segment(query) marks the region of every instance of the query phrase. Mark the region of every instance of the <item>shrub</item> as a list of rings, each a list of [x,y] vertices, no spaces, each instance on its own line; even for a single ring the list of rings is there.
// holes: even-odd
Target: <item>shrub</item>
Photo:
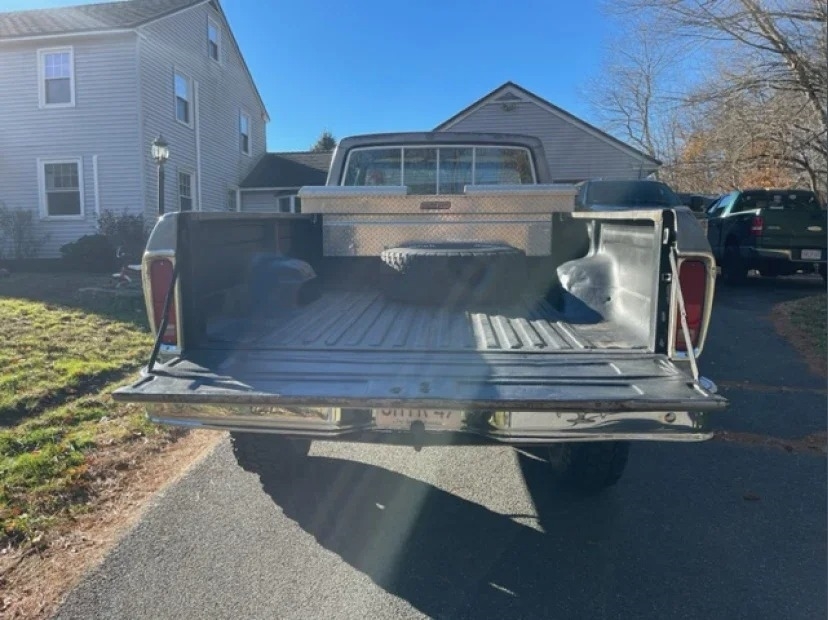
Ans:
[[[139,259],[147,241],[147,229],[142,215],[133,215],[125,213],[117,214],[109,210],[104,210],[98,218],[98,232],[107,238],[113,247],[122,249],[129,261],[134,262]]]
[[[48,235],[38,236],[35,231],[35,222],[33,213],[28,210],[7,208],[4,204],[0,203],[0,258],[4,258],[4,248],[11,250],[8,257],[17,260],[29,259],[35,257],[49,237]]]
[[[95,273],[103,273],[117,270],[118,266],[116,255],[116,248],[107,236],[100,234],[86,235],[76,241],[63,245],[60,249],[63,259],[70,268],[77,270]]]

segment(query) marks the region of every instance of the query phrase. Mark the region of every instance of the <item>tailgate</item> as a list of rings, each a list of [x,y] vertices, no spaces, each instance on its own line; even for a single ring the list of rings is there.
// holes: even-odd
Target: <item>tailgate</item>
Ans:
[[[324,358],[301,351],[275,351],[263,349],[232,352],[206,351],[160,365],[137,382],[114,392],[116,401],[157,403],[370,408],[382,407],[498,410],[623,412],[628,411],[707,411],[723,409],[726,400],[704,390],[664,355],[617,352],[557,354],[553,356],[506,353],[484,354],[444,354],[436,357],[425,352],[392,352],[370,358],[345,351],[330,351]]]
[[[817,208],[790,208],[788,204],[776,207],[772,206],[761,210],[759,214],[763,222],[762,234],[758,240],[758,245],[769,248],[796,249],[803,249],[807,248],[826,249],[826,234],[828,218],[825,210]]]

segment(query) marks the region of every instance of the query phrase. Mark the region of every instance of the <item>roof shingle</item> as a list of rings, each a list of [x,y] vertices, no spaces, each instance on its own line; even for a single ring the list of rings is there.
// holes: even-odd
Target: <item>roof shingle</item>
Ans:
[[[123,0],[113,2],[54,8],[29,10],[0,13],[0,39],[12,39],[25,37],[51,35],[134,28],[184,8],[204,2],[206,0]]]
[[[240,188],[292,188],[310,185],[322,185],[326,183],[327,175],[333,153],[329,152],[283,152],[279,153],[265,153],[247,177],[240,184]]]

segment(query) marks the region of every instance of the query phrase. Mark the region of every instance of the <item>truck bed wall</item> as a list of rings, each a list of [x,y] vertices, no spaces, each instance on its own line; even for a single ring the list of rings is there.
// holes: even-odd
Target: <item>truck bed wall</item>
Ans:
[[[323,258],[320,219],[279,214],[250,217],[233,215],[207,217],[203,214],[188,214],[179,220],[178,259],[181,263],[182,299],[186,349],[204,343],[209,322],[231,317],[252,317],[277,319],[283,302],[297,304],[300,311],[303,301],[294,290],[279,290],[279,283],[274,283],[272,315],[268,317],[268,308],[256,308],[250,285],[251,266],[256,257],[265,254],[295,257],[310,264],[318,276],[310,286],[322,291],[335,289],[360,291],[380,289],[386,269],[379,258]],[[601,221],[573,220],[567,215],[556,215],[561,220],[553,227],[552,256],[532,259],[528,263],[531,274],[527,296],[530,304],[545,302],[560,314],[560,319],[573,324],[587,324],[606,331],[609,336],[618,329],[618,342],[653,350],[655,340],[655,310],[659,272],[660,228],[655,221],[646,219]]]

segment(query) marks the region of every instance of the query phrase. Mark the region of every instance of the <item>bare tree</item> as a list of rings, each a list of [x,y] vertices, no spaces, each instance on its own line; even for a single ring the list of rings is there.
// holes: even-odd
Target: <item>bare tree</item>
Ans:
[[[705,110],[707,121],[701,129],[706,140],[718,155],[717,166],[728,161],[735,181],[741,176],[735,172],[745,166],[775,166],[788,169],[797,183],[806,184],[825,195],[828,154],[828,38],[826,31],[828,8],[824,0],[620,0],[612,5],[620,14],[637,20],[644,16],[648,19],[650,36],[669,34],[676,40],[692,42],[697,53],[706,54],[711,71],[700,87],[687,97],[688,110]]]
[[[670,68],[670,60],[658,43],[648,37],[646,27],[639,24],[630,26],[619,44],[607,50],[605,66],[600,75],[592,80],[586,93],[599,120],[605,129],[655,158],[663,157],[665,149],[665,114],[669,112],[671,102],[663,84]]]

